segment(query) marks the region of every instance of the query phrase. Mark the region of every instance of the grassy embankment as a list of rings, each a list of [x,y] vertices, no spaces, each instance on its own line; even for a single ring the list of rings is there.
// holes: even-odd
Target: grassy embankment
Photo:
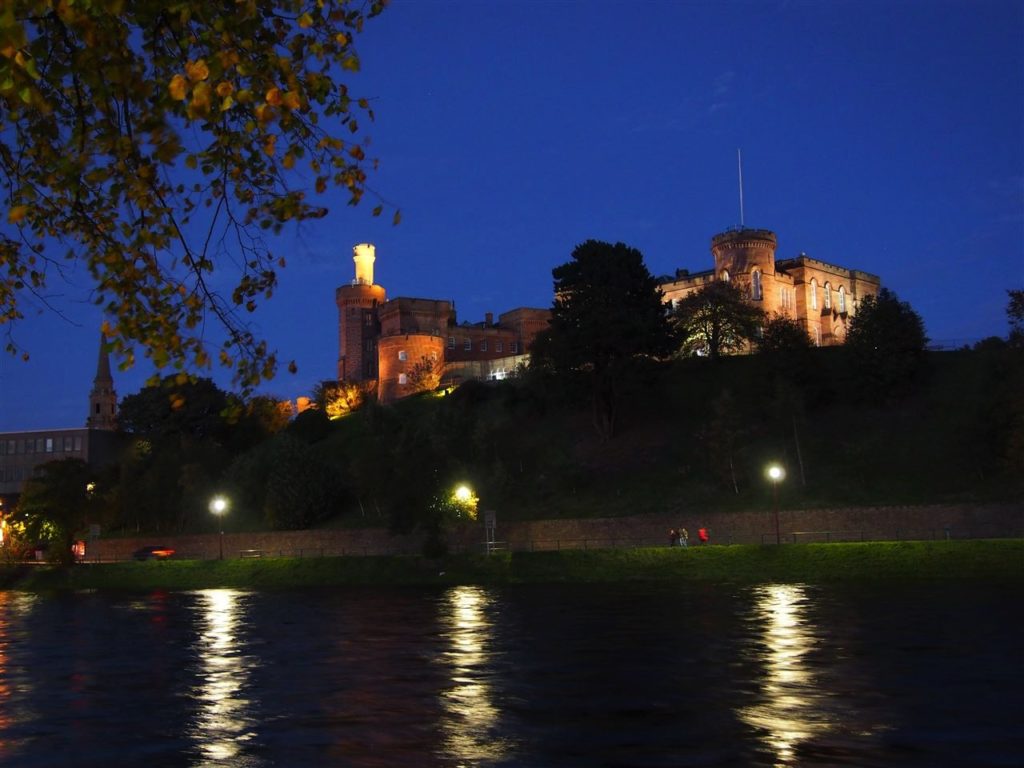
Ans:
[[[712,581],[736,583],[792,582],[817,583],[867,581],[977,580],[993,582],[1024,582],[1024,540],[977,540],[967,541],[809,544],[778,547],[747,545],[696,547],[687,550],[664,548],[621,550],[498,553],[489,557],[461,555],[433,561],[417,557],[274,558],[218,561],[178,561],[81,565],[66,570],[44,566],[24,567],[15,579],[12,567],[0,568],[0,583],[9,588],[36,591],[76,589],[181,590],[221,587],[250,588],[278,588],[377,584],[382,585],[492,585],[530,583],[645,581]]]

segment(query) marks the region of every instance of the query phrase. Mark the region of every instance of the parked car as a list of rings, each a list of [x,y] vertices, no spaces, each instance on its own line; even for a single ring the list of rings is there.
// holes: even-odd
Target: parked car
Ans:
[[[173,556],[175,552],[173,548],[161,545],[149,545],[136,550],[133,554],[133,558],[138,561],[153,560],[161,560],[169,558]]]

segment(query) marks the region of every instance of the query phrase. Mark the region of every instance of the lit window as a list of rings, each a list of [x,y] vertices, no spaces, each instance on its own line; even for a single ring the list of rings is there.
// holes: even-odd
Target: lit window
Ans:
[[[761,300],[763,296],[760,270],[754,269],[751,274],[751,299],[756,300]]]
[[[398,353],[398,357],[399,361],[407,361],[408,357],[407,355],[407,351],[401,349]]]
[[[838,310],[841,314],[846,312],[846,297],[845,290],[844,286],[840,286],[838,290]]]
[[[501,341],[496,341],[496,352],[500,353],[503,352],[503,342]]]
[[[816,280],[813,277],[810,282],[810,307],[813,311],[818,309],[817,286]]]
[[[820,325],[815,325],[815,345],[820,347],[822,343],[822,336],[821,329]]]
[[[729,282],[730,280],[730,276],[727,270],[723,270],[721,274],[721,280],[724,282]]]
[[[408,382],[408,378],[406,373],[400,373],[398,379],[398,383],[401,385],[406,385]]]
[[[45,443],[45,451],[48,453],[52,453],[54,449],[54,443],[53,438],[46,438]]]
[[[464,339],[464,351],[472,351],[472,343],[471,339],[466,338],[468,339]]]
[[[518,352],[518,342],[512,341],[514,342],[510,342],[510,353],[515,354],[519,353]]]
[[[831,289],[830,285],[827,281],[823,288],[823,301],[825,310],[831,309]]]

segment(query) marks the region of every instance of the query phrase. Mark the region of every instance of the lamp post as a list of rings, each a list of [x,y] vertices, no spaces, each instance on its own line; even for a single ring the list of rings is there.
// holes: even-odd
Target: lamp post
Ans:
[[[224,535],[223,524],[223,515],[227,509],[228,503],[226,499],[220,495],[212,499],[210,503],[210,511],[217,516],[220,530],[219,537],[219,559],[224,560],[223,549],[223,539]]]
[[[772,482],[773,492],[773,506],[776,540],[777,545],[781,543],[778,503],[778,483],[785,477],[785,471],[779,464],[773,464],[768,467],[767,474]]]

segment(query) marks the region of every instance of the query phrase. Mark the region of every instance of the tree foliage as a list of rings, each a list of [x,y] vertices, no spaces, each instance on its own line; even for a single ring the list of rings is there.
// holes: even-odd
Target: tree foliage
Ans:
[[[555,299],[549,328],[537,338],[532,353],[535,363],[559,373],[585,372],[591,379],[595,427],[603,436],[611,437],[615,430],[617,401],[616,388],[624,366],[639,357],[660,357],[670,353],[674,342],[659,284],[645,266],[641,252],[620,243],[613,244],[589,240],[574,248],[571,261],[553,269]]]
[[[901,301],[895,293],[883,287],[878,295],[865,297],[851,320],[845,344],[850,360],[851,375],[858,395],[869,400],[882,400],[899,399],[913,390],[919,382],[925,368],[927,339],[922,319],[907,302]]]
[[[18,351],[9,324],[23,317],[26,302],[45,303],[47,287],[75,261],[89,274],[93,301],[111,318],[103,330],[126,366],[134,362],[137,344],[157,366],[208,368],[213,358],[234,369],[236,380],[247,388],[276,373],[277,355],[255,336],[244,317],[273,292],[284,259],[272,254],[261,232],[278,232],[285,223],[323,217],[327,211],[307,194],[338,186],[354,205],[365,195],[368,166],[360,119],[374,117],[366,99],[353,97],[341,79],[361,66],[353,41],[367,19],[379,13],[387,0],[243,0],[227,3],[150,0],[54,3],[49,0],[10,0],[0,10],[0,167],[3,176],[7,230],[0,233],[0,324],[8,323],[8,351]],[[203,335],[206,319],[215,318],[225,328],[225,339],[215,355]],[[218,287],[234,269],[233,287],[226,296]],[[313,191],[300,182],[309,177]]]
[[[49,541],[53,546],[50,552],[51,559],[64,563],[72,561],[71,547],[76,533],[89,524],[92,507],[90,485],[95,475],[84,460],[69,458],[46,463],[41,466],[39,475],[27,480],[12,522],[26,541]]]
[[[1007,291],[1009,299],[1006,311],[1010,327],[1009,339],[1011,344],[1017,348],[1024,349],[1024,289],[1011,289]]]
[[[673,319],[681,341],[679,350],[683,356],[706,356],[716,359],[723,355],[741,351],[756,337],[759,330],[765,323],[765,315],[763,311],[749,302],[741,289],[729,281],[714,281],[679,301],[673,312]]]

